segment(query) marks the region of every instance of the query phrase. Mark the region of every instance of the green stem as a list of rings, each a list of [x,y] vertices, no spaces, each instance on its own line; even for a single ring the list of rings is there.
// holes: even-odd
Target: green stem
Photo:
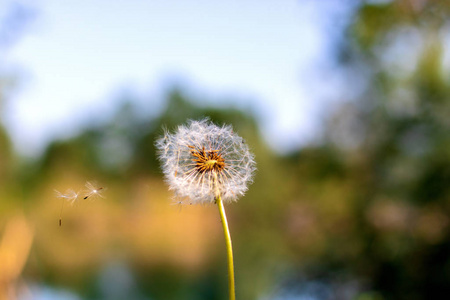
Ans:
[[[234,269],[232,243],[231,238],[229,230],[225,211],[222,200],[220,196],[216,197],[216,202],[219,208],[220,214],[221,219],[225,237],[227,251],[228,265],[228,271],[229,275],[228,279],[229,287],[229,300],[235,300],[235,292]]]

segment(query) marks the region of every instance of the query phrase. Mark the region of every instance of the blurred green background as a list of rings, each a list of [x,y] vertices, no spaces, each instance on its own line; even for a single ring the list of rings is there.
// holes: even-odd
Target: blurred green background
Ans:
[[[330,30],[329,35],[334,41],[329,63],[312,71],[319,89],[326,90],[329,84],[339,83],[332,93],[324,94],[333,104],[322,114],[317,139],[284,155],[268,145],[255,115],[240,108],[202,104],[181,87],[169,86],[164,95],[164,108],[155,116],[142,115],[132,93],[115,98],[115,113],[102,122],[88,124],[73,138],[52,141],[38,157],[27,157],[16,151],[7,130],[0,128],[0,291],[2,299],[228,299],[226,256],[218,211],[215,206],[181,206],[171,204],[171,195],[162,179],[153,141],[161,135],[163,126],[172,129],[190,119],[209,117],[218,124],[228,123],[247,141],[256,157],[258,171],[247,195],[227,208],[235,254],[237,299],[356,299],[360,300],[403,299],[444,299],[450,292],[450,25],[449,21],[450,1],[342,1],[351,8],[341,21],[341,30]],[[81,202],[71,207],[66,205],[62,214],[62,227],[58,226],[61,205],[53,190],[83,189],[86,180],[95,180],[106,188],[105,199]],[[7,103],[21,76],[0,70],[0,108]]]

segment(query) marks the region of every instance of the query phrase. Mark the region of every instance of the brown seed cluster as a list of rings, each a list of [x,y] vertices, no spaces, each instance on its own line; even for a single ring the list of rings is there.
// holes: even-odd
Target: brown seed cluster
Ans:
[[[225,161],[221,154],[219,150],[206,150],[203,146],[201,150],[200,150],[193,146],[188,146],[191,150],[191,154],[194,158],[193,157],[193,162],[195,162],[195,167],[198,172],[202,174],[206,172],[214,172],[218,173],[222,171],[225,167]]]

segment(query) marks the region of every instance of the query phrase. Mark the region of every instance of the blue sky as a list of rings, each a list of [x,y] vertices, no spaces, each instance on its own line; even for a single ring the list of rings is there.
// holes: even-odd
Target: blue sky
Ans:
[[[6,52],[6,65],[22,72],[20,86],[6,104],[3,113],[3,120],[19,150],[25,153],[42,149],[50,139],[75,135],[87,118],[106,118],[114,109],[117,95],[126,89],[153,101],[145,104],[147,110],[160,111],[162,102],[158,98],[170,82],[177,81],[193,91],[211,99],[208,104],[220,106],[233,105],[241,107],[252,107],[256,110],[265,139],[281,152],[292,149],[314,137],[317,132],[317,113],[322,109],[307,78],[314,66],[326,56],[329,45],[322,20],[327,15],[315,1],[255,1],[214,1],[198,0],[194,1],[82,0],[75,1],[39,0],[41,1],[21,1],[36,8],[37,15],[18,42]],[[233,103],[223,103],[224,96],[239,99]]]

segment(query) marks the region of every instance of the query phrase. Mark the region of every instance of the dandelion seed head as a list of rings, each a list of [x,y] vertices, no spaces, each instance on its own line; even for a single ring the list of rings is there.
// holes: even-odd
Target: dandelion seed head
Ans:
[[[220,127],[205,119],[200,121],[190,120],[188,124],[179,126],[173,135],[165,129],[163,137],[156,141],[156,145],[159,151],[159,157],[165,177],[170,189],[174,191],[176,196],[182,198],[189,198],[192,203],[211,203],[215,201],[215,197],[220,196],[224,202],[235,201],[247,191],[248,185],[252,180],[255,169],[254,157],[243,139],[233,132],[231,126],[224,126]]]

